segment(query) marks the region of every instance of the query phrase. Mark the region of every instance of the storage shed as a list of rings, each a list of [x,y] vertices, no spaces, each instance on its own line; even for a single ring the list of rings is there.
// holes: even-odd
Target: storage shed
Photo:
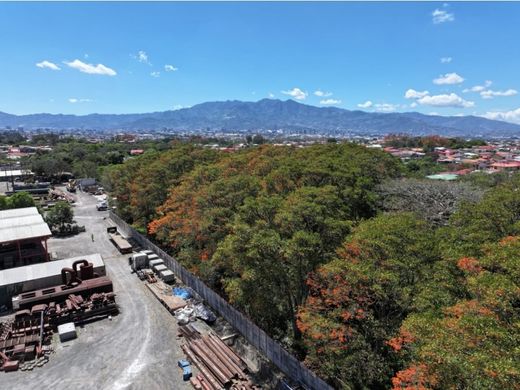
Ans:
[[[53,261],[14,268],[3,270],[0,271],[0,306],[5,305],[10,306],[11,302],[11,297],[25,292],[45,288],[62,284],[61,270],[66,267],[72,268],[74,262],[84,259],[93,264],[93,271],[100,276],[106,275],[105,264],[100,254],[93,254],[61,260]]]
[[[47,240],[52,236],[51,231],[36,207],[28,207],[26,208],[10,209],[0,211],[0,270],[32,264],[45,261],[48,261]]]

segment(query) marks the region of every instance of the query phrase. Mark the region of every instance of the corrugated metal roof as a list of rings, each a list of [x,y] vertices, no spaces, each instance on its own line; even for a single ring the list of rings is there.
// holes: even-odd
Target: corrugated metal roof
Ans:
[[[30,170],[11,170],[5,171],[0,170],[0,177],[10,177],[34,175]]]
[[[41,223],[42,219],[41,215],[30,215],[22,216],[14,218],[0,218],[0,229],[9,227],[9,228],[13,227],[13,224],[16,224],[16,226],[22,226],[33,225]]]
[[[37,208],[35,207],[28,207],[26,208],[22,208],[3,210],[0,211],[0,219],[17,217],[30,215],[34,215],[39,214]]]
[[[30,207],[28,208],[23,208],[6,210],[0,211],[0,243],[26,239],[51,236],[51,232],[48,226],[44,221],[42,216],[38,212],[37,207]]]
[[[20,283],[27,281],[40,279],[53,276],[60,275],[63,267],[72,267],[72,265],[75,261],[84,259],[93,264],[94,268],[104,266],[104,262],[100,254],[92,254],[66,259],[41,263],[20,267],[12,268],[0,271],[0,287],[13,284]]]

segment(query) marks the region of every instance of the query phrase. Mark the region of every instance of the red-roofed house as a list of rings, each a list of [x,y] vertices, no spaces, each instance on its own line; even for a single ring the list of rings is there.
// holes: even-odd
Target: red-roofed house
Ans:
[[[496,162],[492,164],[491,165],[492,169],[497,170],[520,170],[520,161],[499,161],[501,162]]]

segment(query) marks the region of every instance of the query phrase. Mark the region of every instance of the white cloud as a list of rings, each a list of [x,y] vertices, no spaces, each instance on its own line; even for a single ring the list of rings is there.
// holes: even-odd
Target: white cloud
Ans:
[[[432,13],[432,20],[434,24],[439,24],[447,22],[451,22],[455,20],[454,14],[449,12],[445,10],[435,9]]]
[[[366,101],[366,102],[358,104],[356,105],[360,108],[365,108],[363,109],[369,108],[373,106],[373,102],[369,100]]]
[[[359,103],[357,106],[360,108],[364,108],[365,109],[370,108],[374,111],[379,112],[392,112],[396,111],[401,108],[405,108],[407,106],[405,105],[386,103],[373,103],[372,101],[368,100],[367,101],[363,103]]]
[[[382,103],[380,104],[374,104],[375,111],[380,112],[387,113],[396,111],[396,110],[401,107],[397,104]]]
[[[520,108],[514,110],[501,112],[488,112],[482,116],[489,119],[498,120],[509,122],[513,123],[520,124]]]
[[[167,64],[165,65],[164,66],[164,70],[167,72],[177,71],[178,69],[179,68],[172,66],[174,65]]]
[[[76,103],[83,103],[92,102],[92,100],[91,99],[87,99],[81,98],[82,99],[74,98],[69,98],[68,101],[73,104]]]
[[[274,94],[270,92],[268,95],[269,98],[271,99],[275,98],[275,95]]]
[[[373,103],[372,101],[368,100],[367,101],[363,103],[357,104],[357,107],[364,109],[368,109],[370,108],[377,112],[387,113],[395,111],[399,109],[407,106],[402,106],[398,104],[382,103]]]
[[[413,89],[408,89],[405,93],[405,98],[408,99],[418,99],[423,97],[427,95],[429,95],[429,91],[426,90],[421,92]]]
[[[145,51],[139,50],[136,57],[139,62],[145,63],[151,65],[149,61],[147,53]]]
[[[104,75],[113,76],[117,75],[116,71],[102,64],[92,65],[94,64],[88,64],[83,62],[78,59],[71,62],[63,62],[68,66],[72,68],[76,69],[84,73],[91,74]]]
[[[53,70],[61,70],[61,68],[57,65],[49,61],[45,60],[44,61],[37,63],[36,64],[37,67],[42,68],[47,68]]]
[[[440,60],[441,63],[451,63],[452,61],[452,57],[442,57]]]
[[[172,109],[174,110],[178,110],[186,108],[190,108],[192,106],[186,106],[178,104],[176,105],[174,105]]]
[[[330,92],[325,92],[320,90],[316,90],[313,94],[319,97],[328,97],[334,95]]]
[[[437,78],[433,80],[433,83],[439,85],[448,85],[459,84],[463,82],[464,80],[465,79],[456,73],[446,73],[445,75],[441,75]]]
[[[412,102],[410,105],[411,108],[415,108],[419,105],[415,102]]]
[[[341,100],[333,99],[323,99],[325,100],[321,100],[320,103],[322,105],[336,105],[341,104]]]
[[[463,93],[474,92],[481,92],[485,90],[487,88],[492,85],[492,81],[488,80],[486,80],[484,84],[484,86],[480,85],[472,86],[474,87],[464,89],[463,92]]]
[[[152,72],[151,71],[150,76],[151,76],[155,78],[161,77],[160,76],[160,72],[156,71]]]
[[[298,100],[305,100],[308,95],[308,93],[303,91],[299,88],[294,88],[291,90],[285,91],[281,91],[283,94],[288,95]]]
[[[468,108],[474,106],[474,102],[465,100],[460,97],[454,93],[445,94],[429,96],[425,96],[417,100],[418,104],[437,107],[459,107]]]
[[[480,92],[485,90],[485,87],[483,86],[478,85],[470,88],[467,88],[463,90],[463,93],[474,92]]]
[[[507,89],[509,90],[502,91],[484,90],[480,92],[480,96],[484,99],[492,99],[495,97],[506,97],[513,96],[518,94],[518,91],[514,89]]]

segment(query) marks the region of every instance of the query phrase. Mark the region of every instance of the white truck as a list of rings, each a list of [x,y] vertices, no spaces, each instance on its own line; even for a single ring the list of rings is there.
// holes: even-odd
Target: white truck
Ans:
[[[140,252],[132,254],[132,255],[129,260],[130,260],[130,264],[133,271],[137,271],[148,266],[148,258],[147,254]]]
[[[99,201],[96,205],[97,210],[100,211],[104,211],[108,209],[108,202],[105,200],[101,200],[103,201]]]

